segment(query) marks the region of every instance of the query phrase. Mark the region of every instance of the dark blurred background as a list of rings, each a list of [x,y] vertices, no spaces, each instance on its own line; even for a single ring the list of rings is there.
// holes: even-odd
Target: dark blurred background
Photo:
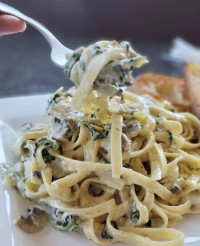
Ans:
[[[34,0],[4,0],[3,2],[15,7],[24,13],[39,21],[49,28],[63,44],[72,49],[74,49],[81,45],[86,45],[98,40],[105,39],[111,40],[115,39],[119,41],[124,40],[128,40],[132,43],[135,50],[148,57],[151,62],[142,68],[135,71],[135,76],[147,71],[176,76],[183,76],[183,66],[177,67],[165,60],[161,59],[161,54],[168,51],[174,37],[179,36],[200,47],[200,0],[84,0],[42,0],[38,1]],[[35,30],[29,25],[24,33],[0,37],[0,97],[34,94],[51,93],[61,86],[67,88],[73,85],[66,79],[62,70],[54,65],[50,59],[50,49],[45,39]]]

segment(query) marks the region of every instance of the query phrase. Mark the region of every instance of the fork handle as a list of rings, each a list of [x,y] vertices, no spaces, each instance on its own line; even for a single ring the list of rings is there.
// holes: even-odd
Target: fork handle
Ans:
[[[46,38],[52,49],[55,44],[63,46],[55,37],[45,26],[31,18],[25,15],[18,10],[4,3],[0,2],[0,11],[4,12],[4,13],[12,15],[19,18],[20,19],[28,23],[38,30],[38,31]],[[67,53],[71,54],[73,52],[72,50],[65,47]]]

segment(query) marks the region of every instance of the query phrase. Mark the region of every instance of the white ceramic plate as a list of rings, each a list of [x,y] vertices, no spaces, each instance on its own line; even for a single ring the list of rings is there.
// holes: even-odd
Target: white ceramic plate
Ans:
[[[88,240],[81,234],[74,232],[60,232],[52,228],[50,224],[44,228],[41,232],[32,235],[26,234],[13,225],[14,220],[20,215],[25,213],[28,204],[20,197],[15,189],[10,187],[5,187],[0,183],[0,245],[7,246],[33,246],[37,245],[44,246],[66,245],[83,246],[94,246],[95,244]],[[45,122],[45,111],[49,95],[42,95],[38,96],[20,97],[1,99],[0,100],[0,161],[6,161],[12,164],[13,160],[10,150],[8,147],[14,143],[14,136],[11,134],[6,125],[10,127],[15,131],[17,131],[23,123],[30,122]],[[188,215],[175,227],[185,233],[185,245],[190,246],[200,246],[200,215],[191,216]],[[123,244],[114,244],[118,246]],[[3,152],[7,153],[4,156]]]

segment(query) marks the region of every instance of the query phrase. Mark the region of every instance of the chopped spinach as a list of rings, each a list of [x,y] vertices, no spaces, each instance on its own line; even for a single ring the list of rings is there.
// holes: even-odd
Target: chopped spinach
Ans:
[[[37,143],[37,147],[44,145],[49,147],[53,149],[59,149],[60,148],[60,144],[54,140],[43,139],[41,140]]]
[[[173,141],[173,133],[171,131],[167,130],[167,134],[169,135],[169,145],[171,145]]]
[[[114,68],[113,69],[116,73],[118,77],[119,84],[120,88],[122,86],[129,86],[133,84],[133,81],[126,81],[127,76],[128,78],[129,71],[130,73],[133,69],[132,65],[130,68],[122,68],[124,67],[120,65],[116,65],[112,67]]]
[[[128,72],[131,70],[127,68],[124,68],[120,65],[115,65],[114,67],[113,65],[113,70],[118,74],[120,83],[119,86],[123,86],[124,84],[122,83],[124,79],[128,74]]]
[[[25,184],[29,177],[24,177],[22,181],[23,181],[24,185]]]
[[[105,138],[108,134],[111,127],[111,124],[109,123],[106,124],[102,130],[103,131],[96,129],[98,128],[94,127],[96,126],[85,122],[83,124],[86,126],[91,133],[94,140],[95,142],[95,140]]]
[[[56,229],[64,231],[71,231],[76,227],[78,226],[77,221],[77,216],[75,215],[66,215],[63,219],[62,221],[57,221],[54,226]]]
[[[140,217],[140,213],[138,209],[137,208],[136,202],[134,201],[132,205],[132,211],[130,216],[130,220],[134,223],[137,223]]]
[[[36,143],[35,141],[35,146],[33,154],[34,158],[36,153],[37,148],[43,145],[44,145],[53,149],[56,150],[60,149],[60,144],[56,141],[52,139],[50,140],[47,138],[41,138],[43,139],[39,139]]]
[[[101,158],[99,162],[101,163],[105,163],[108,164],[109,162],[104,156],[102,159]]]
[[[47,111],[51,108],[56,104],[56,100],[59,96],[60,98],[60,94],[54,94],[54,96],[48,100],[48,103],[46,111],[47,109]]]
[[[95,44],[93,49],[92,54],[94,56],[100,54],[104,53],[103,52],[102,47],[99,45]]]
[[[56,209],[53,210],[52,217],[53,220],[57,220],[60,215],[63,215],[64,212],[56,208]]]
[[[79,64],[80,68],[84,71],[86,71],[86,66],[84,62],[82,61],[80,61]]]
[[[22,130],[24,132],[28,132],[32,130],[32,129],[35,125],[35,123],[29,122],[24,124],[23,123]]]
[[[19,171],[8,171],[4,174],[9,177],[14,177],[12,176],[17,177],[21,177],[22,175],[23,174]]]
[[[122,41],[120,44],[121,47],[127,50],[127,52],[129,52],[131,47],[130,43],[126,41]]]
[[[72,214],[64,214],[64,212],[58,209],[54,209],[52,213],[52,218],[54,226],[56,229],[66,231],[72,231],[76,226],[77,228],[78,224],[77,216]]]
[[[70,79],[71,75],[71,71],[76,62],[78,62],[82,53],[82,51],[84,50],[80,49],[76,51],[72,54],[72,55],[68,60],[66,63],[65,68],[65,70],[64,70],[67,77],[68,78]]]

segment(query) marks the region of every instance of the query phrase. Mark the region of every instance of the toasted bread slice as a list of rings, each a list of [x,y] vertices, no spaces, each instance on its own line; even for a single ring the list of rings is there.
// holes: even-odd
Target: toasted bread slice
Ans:
[[[192,62],[191,62],[187,64],[185,68],[185,77],[186,85],[189,95],[192,105],[192,110],[195,115],[197,115],[198,118],[200,118],[200,65],[196,63]]]
[[[148,94],[156,98],[161,98],[169,100],[172,104],[186,108],[186,109],[190,107],[190,101],[188,97],[187,92],[185,88],[185,83],[184,79],[180,78],[169,77],[167,76],[150,73],[146,73],[136,78],[135,82],[132,86],[128,88],[128,90],[140,95],[144,94]]]

